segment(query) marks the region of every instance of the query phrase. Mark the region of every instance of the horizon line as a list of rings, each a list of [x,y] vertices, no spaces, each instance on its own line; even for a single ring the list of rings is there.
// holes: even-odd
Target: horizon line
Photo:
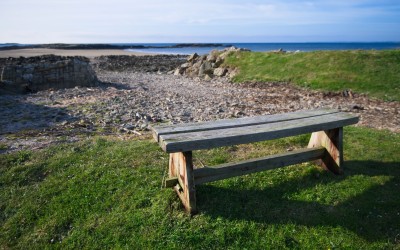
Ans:
[[[0,44],[21,45],[33,45],[56,44],[75,44],[73,45],[80,44],[241,44],[245,43],[250,44],[273,44],[277,43],[286,44],[298,43],[302,44],[309,43],[400,43],[400,41],[309,41],[305,42],[80,42],[68,43],[62,42],[40,43],[29,43],[7,42],[1,42]]]

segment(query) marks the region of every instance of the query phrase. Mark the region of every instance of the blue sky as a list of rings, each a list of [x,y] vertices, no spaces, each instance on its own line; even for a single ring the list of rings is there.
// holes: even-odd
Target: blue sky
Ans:
[[[0,43],[12,42],[25,43],[94,43],[135,42],[139,43],[154,42],[316,42],[359,41],[400,41],[400,0],[329,0],[325,1],[281,0],[249,0],[245,1],[233,0],[168,0],[115,0],[111,1],[93,0],[0,0]]]

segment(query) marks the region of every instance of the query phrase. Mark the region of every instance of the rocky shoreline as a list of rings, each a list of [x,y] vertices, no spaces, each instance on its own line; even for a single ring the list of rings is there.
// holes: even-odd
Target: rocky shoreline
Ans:
[[[359,114],[361,118],[358,126],[386,129],[396,133],[400,132],[399,102],[385,102],[347,91],[337,93],[308,90],[281,83],[258,83],[232,84],[227,77],[216,77],[206,80],[198,76],[190,77],[166,73],[185,62],[185,58],[174,56],[162,56],[149,58],[112,57],[96,58],[90,62],[96,72],[99,84],[93,87],[78,87],[67,89],[47,90],[25,95],[0,95],[0,117],[5,118],[0,120],[0,153],[24,149],[39,149],[58,142],[75,141],[87,136],[98,135],[110,135],[122,137],[147,135],[149,126],[155,123],[174,123],[206,121],[219,119],[289,112],[297,110],[318,108],[322,107],[340,109],[344,111]]]

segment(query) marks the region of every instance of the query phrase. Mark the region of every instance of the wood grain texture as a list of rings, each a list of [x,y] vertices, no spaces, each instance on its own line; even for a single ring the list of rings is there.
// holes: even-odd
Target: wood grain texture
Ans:
[[[319,147],[323,146],[326,150],[326,154],[319,160],[315,162],[321,166],[325,169],[330,171],[336,174],[342,174],[343,172],[343,128],[338,128],[330,130],[315,132],[312,134],[307,148]]]
[[[202,168],[194,170],[195,185],[230,178],[235,176],[239,176],[282,167],[319,159],[325,155],[326,149],[323,147],[314,147],[316,148],[303,149],[275,155],[254,159],[234,163],[230,163],[209,167]]]
[[[337,128],[357,123],[359,118],[347,113],[335,113],[318,116],[272,123],[248,126],[214,130],[174,134],[160,135],[160,145],[163,150],[168,153],[189,151],[202,149],[206,149],[224,146],[234,145],[274,139],[308,133]]]
[[[214,121],[197,123],[192,123],[172,125],[166,125],[156,126],[152,127],[153,137],[158,143],[160,135],[185,133],[202,131],[215,130],[237,127],[257,125],[262,124],[273,123],[283,121],[288,121],[302,118],[313,117],[322,115],[338,113],[338,110],[328,109],[319,109],[315,110],[306,110],[287,113],[282,114],[268,115],[252,117],[239,118],[235,119],[226,119]]]
[[[170,163],[169,168],[170,178],[176,177],[179,184],[174,187],[183,204],[185,208],[188,213],[192,214],[196,212],[196,195],[194,181],[193,171],[193,167],[192,152],[184,152],[174,153],[170,154]]]

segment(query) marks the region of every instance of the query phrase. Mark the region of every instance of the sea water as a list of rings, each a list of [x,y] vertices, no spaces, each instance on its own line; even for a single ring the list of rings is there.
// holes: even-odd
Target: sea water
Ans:
[[[208,54],[211,50],[218,49],[220,50],[231,45],[240,48],[245,48],[254,51],[262,52],[263,51],[272,51],[281,49],[285,51],[302,51],[304,52],[322,50],[367,50],[400,49],[400,42],[366,42],[364,43],[358,42],[352,43],[231,43],[221,44],[224,46],[212,47],[191,47],[191,46],[179,48],[164,48],[167,46],[173,46],[177,44],[141,44],[145,46],[151,46],[152,48],[138,49],[127,49],[128,51],[149,53],[170,54],[191,54],[195,53],[202,54]],[[128,43],[123,45],[129,45]],[[159,48],[154,48],[158,46]]]
[[[111,43],[111,45],[120,46],[122,48],[143,46],[146,48],[138,48],[126,49],[126,51],[165,54],[190,54],[197,53],[202,55],[207,54],[212,50],[216,49],[220,50],[230,46],[235,46],[235,47],[248,49],[252,51],[272,51],[281,49],[285,51],[302,51],[304,52],[322,50],[367,50],[400,49],[400,42],[329,42],[319,43],[312,42],[308,43],[220,43],[219,46],[204,46],[200,43],[196,44],[198,46],[189,46],[191,45],[175,47],[176,43]],[[0,43],[0,47],[15,46],[24,47],[32,44],[12,44],[14,43],[4,44]]]

